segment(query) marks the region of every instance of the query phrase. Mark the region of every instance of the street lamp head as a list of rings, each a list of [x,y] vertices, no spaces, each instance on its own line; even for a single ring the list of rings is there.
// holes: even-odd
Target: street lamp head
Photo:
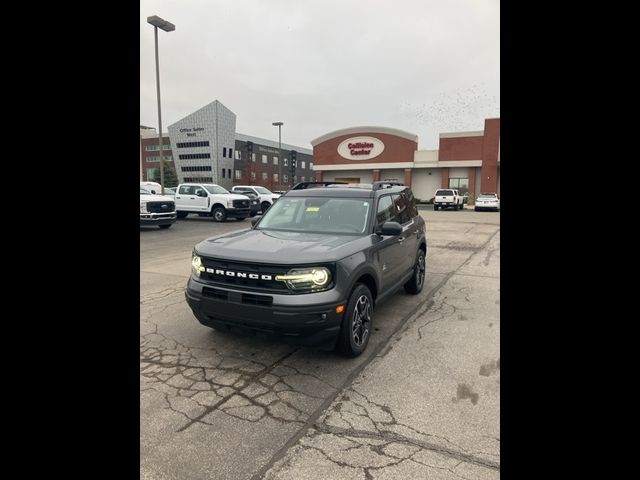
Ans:
[[[273,122],[272,125],[275,126],[281,126],[285,124],[282,122]]]
[[[147,18],[147,22],[152,25],[161,29],[167,32],[174,31],[175,29],[175,25],[157,16],[151,16]]]

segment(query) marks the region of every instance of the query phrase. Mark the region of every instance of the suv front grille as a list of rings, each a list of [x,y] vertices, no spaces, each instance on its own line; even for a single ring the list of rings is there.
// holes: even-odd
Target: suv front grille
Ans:
[[[200,278],[212,284],[247,290],[280,293],[291,293],[283,281],[275,281],[275,275],[287,273],[293,266],[258,264],[260,263],[235,262],[204,257],[202,257],[202,263],[206,270],[201,274]],[[261,277],[267,275],[271,276],[271,280]],[[212,268],[215,272],[207,272]]]
[[[172,201],[152,201],[147,203],[147,211],[150,213],[167,213],[175,211],[175,203]]]
[[[249,208],[250,206],[250,202],[247,198],[247,200],[233,200],[233,207],[236,208]]]

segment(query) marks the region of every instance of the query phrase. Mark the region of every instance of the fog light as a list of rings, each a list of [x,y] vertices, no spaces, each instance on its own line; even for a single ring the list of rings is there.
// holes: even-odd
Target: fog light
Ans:
[[[344,312],[345,308],[345,306],[344,305],[340,305],[336,307],[336,314],[340,314]]]

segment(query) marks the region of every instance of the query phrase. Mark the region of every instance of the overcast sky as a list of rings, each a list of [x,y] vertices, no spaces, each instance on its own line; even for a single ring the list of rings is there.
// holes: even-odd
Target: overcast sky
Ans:
[[[310,141],[330,131],[357,126],[381,126],[401,129],[419,135],[418,149],[437,149],[439,132],[482,130],[485,118],[500,117],[499,0],[140,0],[140,124],[158,128],[153,27],[145,22],[148,16],[157,15],[177,26],[174,32],[159,31],[159,47],[163,129],[216,99],[236,114],[236,132],[278,141],[278,132],[271,122],[282,121],[282,142],[312,149]]]

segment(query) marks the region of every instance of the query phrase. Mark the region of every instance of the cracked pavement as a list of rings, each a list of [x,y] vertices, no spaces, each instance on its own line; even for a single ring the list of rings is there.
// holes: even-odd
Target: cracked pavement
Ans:
[[[239,221],[216,224],[203,217],[179,221],[169,230],[141,230],[140,367],[140,466],[142,479],[321,478],[499,478],[499,215],[462,212],[420,212],[427,220],[428,249],[426,289],[417,297],[400,292],[375,310],[375,330],[365,355],[351,360],[329,352],[294,347],[261,339],[224,334],[198,324],[183,298],[192,246],[207,236],[248,226]]]

